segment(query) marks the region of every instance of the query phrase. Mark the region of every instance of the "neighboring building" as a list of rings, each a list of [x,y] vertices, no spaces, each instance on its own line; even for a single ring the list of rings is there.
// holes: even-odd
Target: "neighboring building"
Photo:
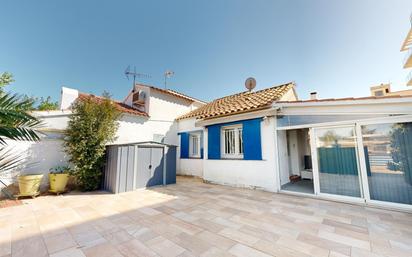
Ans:
[[[399,95],[401,96],[412,95],[412,91],[411,89],[407,90],[393,91],[391,91],[391,86],[388,82],[388,84],[381,84],[377,86],[374,86],[370,87],[371,96],[379,97],[384,96],[394,96]]]
[[[136,84],[134,88],[129,92],[123,101],[114,101],[117,107],[123,114],[119,122],[119,128],[117,132],[117,138],[114,144],[118,144],[134,142],[155,141],[175,145],[177,144],[176,127],[175,118],[199,107],[206,103],[196,99],[168,89],[161,89],[150,85]],[[101,97],[79,92],[76,90],[63,87],[61,97],[61,110],[69,110],[71,105],[76,99],[91,98],[97,101],[101,100]]]
[[[161,142],[166,144],[177,145],[178,143],[177,126],[175,118],[204,105],[206,103],[196,99],[171,90],[162,89],[147,85],[137,84],[127,95],[124,101],[113,101],[116,107],[122,114],[119,120],[119,126],[114,144],[134,143],[152,141]],[[14,141],[10,141],[8,147],[20,155],[24,155],[26,160],[24,165],[19,172],[23,174],[32,173],[42,173],[47,174],[52,167],[67,165],[68,157],[64,151],[62,138],[68,122],[69,118],[72,113],[70,109],[72,104],[76,101],[88,98],[92,99],[97,102],[101,101],[103,97],[95,96],[90,94],[82,93],[74,89],[63,87],[61,93],[60,110],[56,111],[37,111],[32,114],[43,121],[41,141],[37,142]],[[14,174],[2,174],[1,179],[7,183]],[[48,179],[44,177],[44,183]]]
[[[198,176],[209,182],[242,187],[258,188],[269,191],[286,193],[344,201],[412,210],[412,96],[386,95],[375,97],[328,99],[317,99],[312,95],[310,100],[297,100],[293,82],[254,92],[245,92],[217,99],[193,111],[179,117],[177,126],[180,137],[180,155],[178,159],[178,173],[182,174]]]
[[[390,83],[384,84],[382,82],[382,84],[375,86],[370,87],[371,96],[377,96],[375,97],[386,96],[392,96],[399,95],[403,96],[408,95],[412,95],[412,89],[403,90],[397,91],[391,91],[391,87]],[[408,69],[408,68],[412,68],[412,15],[411,13],[410,19],[411,27],[402,45],[401,50],[402,51],[406,51],[405,59],[404,61],[403,68]],[[412,69],[407,76],[406,83],[407,86],[412,86]]]

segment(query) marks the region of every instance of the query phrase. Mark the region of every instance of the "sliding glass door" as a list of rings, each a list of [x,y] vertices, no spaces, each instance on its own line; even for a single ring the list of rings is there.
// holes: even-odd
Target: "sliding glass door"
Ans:
[[[366,168],[370,199],[375,200],[394,203],[412,204],[412,122],[405,122],[403,123],[371,124],[361,126],[363,146],[364,146]]]
[[[289,181],[294,187],[297,183],[290,181],[290,175],[299,174],[291,171],[293,163],[302,165],[297,169],[303,181],[302,170],[303,160],[311,159],[311,180],[313,187],[312,193],[323,197],[346,201],[367,203],[412,210],[412,115],[404,116],[385,117],[377,119],[361,120],[350,123],[327,127],[322,124],[306,129],[310,140],[302,140],[297,142],[308,142],[308,149],[302,154],[302,148],[297,150],[299,158],[286,158],[298,144],[286,142],[286,130],[284,134],[285,139],[279,141],[279,154],[284,153],[286,157],[282,155],[279,162],[283,161],[286,166],[280,168],[281,172],[286,170],[280,181],[283,190]],[[284,152],[280,151],[283,146]]]
[[[359,160],[357,150],[357,142],[355,128],[354,126],[346,126],[344,127],[316,128],[315,131],[316,149],[319,186],[319,193],[331,194],[335,195],[355,197],[362,197],[361,185],[359,173]]]

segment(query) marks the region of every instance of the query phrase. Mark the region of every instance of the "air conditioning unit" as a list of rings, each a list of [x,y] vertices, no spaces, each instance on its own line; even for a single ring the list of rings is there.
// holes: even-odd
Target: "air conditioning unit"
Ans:
[[[140,90],[139,90],[133,93],[133,100],[132,98],[133,105],[140,105],[140,106],[145,104],[146,97],[146,93],[144,91]]]

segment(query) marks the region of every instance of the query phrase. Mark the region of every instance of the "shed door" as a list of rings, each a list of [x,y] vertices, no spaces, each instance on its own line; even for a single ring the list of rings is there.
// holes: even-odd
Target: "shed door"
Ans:
[[[163,166],[164,159],[163,148],[151,148],[151,176],[147,184],[147,186],[163,185]]]
[[[163,185],[163,148],[143,147],[139,146],[138,149],[137,170],[136,183],[136,188],[143,188],[152,186],[157,185]]]

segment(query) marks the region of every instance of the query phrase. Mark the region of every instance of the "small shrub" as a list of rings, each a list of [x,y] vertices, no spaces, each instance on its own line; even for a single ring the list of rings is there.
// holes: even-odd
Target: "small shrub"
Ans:
[[[70,157],[70,161],[73,165],[72,172],[80,189],[86,191],[95,190],[99,188],[102,175],[102,168],[104,163],[105,145],[114,139],[118,126],[117,119],[120,114],[109,99],[105,99],[101,101],[96,101],[92,98],[87,98],[77,102],[72,106],[73,114],[70,118],[66,132],[65,143],[65,149]]]
[[[66,166],[58,166],[54,167],[49,170],[51,174],[69,174],[70,172],[70,167]]]

